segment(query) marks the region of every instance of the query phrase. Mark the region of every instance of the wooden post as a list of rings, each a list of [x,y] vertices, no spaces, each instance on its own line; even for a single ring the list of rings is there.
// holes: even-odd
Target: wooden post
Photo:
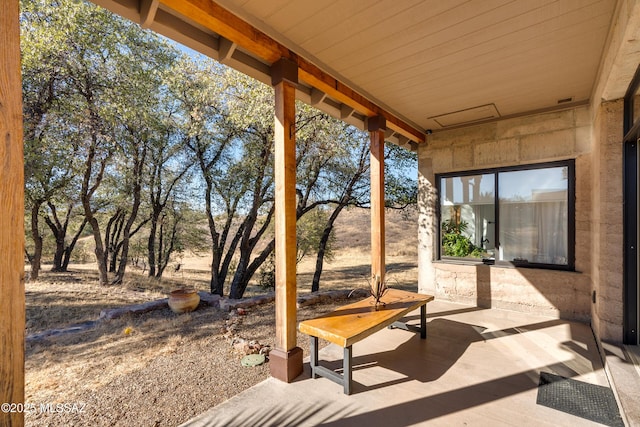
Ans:
[[[296,157],[295,134],[295,86],[298,81],[297,65],[283,58],[272,65],[272,81],[275,91],[275,223],[276,287],[276,347],[270,354],[270,371],[272,376],[286,382],[290,382],[302,372],[302,350],[296,346],[297,328],[297,318],[296,301],[297,297],[296,268]]]
[[[22,98],[20,56],[19,0],[2,0],[0,6],[0,215],[0,403],[24,403],[24,338],[25,316],[24,261],[24,202]],[[9,412],[2,410],[0,414],[0,426],[24,426],[24,417],[22,412]]]
[[[378,275],[383,282],[385,278],[385,207],[384,184],[384,142],[386,126],[386,121],[384,117],[380,116],[368,118],[368,128],[371,140],[370,145],[370,149],[371,153],[370,157],[371,197],[371,235],[372,277]]]

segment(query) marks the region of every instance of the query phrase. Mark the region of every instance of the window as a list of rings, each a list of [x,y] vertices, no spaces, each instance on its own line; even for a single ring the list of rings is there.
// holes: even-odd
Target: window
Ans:
[[[442,259],[464,259],[482,261],[489,263],[568,269],[574,268],[574,166],[573,160],[548,164],[439,175],[440,245]]]

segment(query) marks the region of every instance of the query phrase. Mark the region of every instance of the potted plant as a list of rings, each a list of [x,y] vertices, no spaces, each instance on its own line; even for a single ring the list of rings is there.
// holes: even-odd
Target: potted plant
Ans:
[[[482,258],[485,254],[482,248],[475,246],[469,237],[465,235],[468,225],[464,220],[457,223],[451,220],[447,220],[442,223],[442,247],[444,256]]]

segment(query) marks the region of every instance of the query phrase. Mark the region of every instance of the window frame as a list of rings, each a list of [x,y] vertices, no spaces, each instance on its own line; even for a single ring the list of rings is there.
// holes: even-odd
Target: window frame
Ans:
[[[570,159],[558,161],[482,169],[468,170],[435,174],[437,196],[436,200],[437,230],[437,260],[448,262],[468,264],[477,264],[481,263],[498,266],[547,269],[552,270],[575,271],[575,194],[575,159]],[[441,190],[443,178],[453,178],[477,175],[494,174],[494,193],[495,227],[494,233],[495,251],[499,253],[500,243],[499,238],[500,232],[499,177],[499,173],[509,172],[555,168],[558,167],[566,167],[568,172],[567,181],[567,228],[567,264],[565,265],[530,262],[520,262],[492,259],[481,259],[466,257],[459,257],[443,256],[442,251],[442,233]]]

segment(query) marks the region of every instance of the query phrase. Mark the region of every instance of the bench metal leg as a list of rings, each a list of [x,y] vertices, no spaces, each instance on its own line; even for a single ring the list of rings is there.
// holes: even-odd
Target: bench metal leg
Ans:
[[[352,346],[344,347],[343,372],[344,392],[347,396],[351,394],[352,382]]]
[[[318,337],[311,336],[310,343],[310,358],[311,374],[311,378],[314,379],[318,377],[317,370],[318,365],[319,367],[318,344]]]
[[[417,333],[419,332],[421,339],[426,339],[427,334],[426,331],[426,304],[420,307],[420,327],[413,325],[408,324],[402,321],[397,321],[388,326],[388,329],[400,329]]]
[[[318,337],[310,336],[310,356],[311,378],[315,379],[321,376],[342,385],[344,389],[344,393],[348,395],[351,394],[352,386],[352,348],[351,346],[344,348],[343,373],[341,375],[319,364],[319,356]]]

